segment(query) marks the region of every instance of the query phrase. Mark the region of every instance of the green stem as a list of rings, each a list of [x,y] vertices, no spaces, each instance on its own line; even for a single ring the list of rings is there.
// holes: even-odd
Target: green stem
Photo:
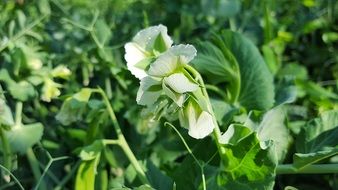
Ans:
[[[9,170],[5,167],[0,164],[0,169],[4,170],[5,172],[9,173],[9,174],[18,185],[19,186],[21,190],[25,190],[21,183],[20,182],[10,171],[11,170]]]
[[[5,43],[1,46],[0,47],[0,52],[4,50],[12,43],[13,43],[19,39],[27,33],[33,28],[44,20],[48,15],[47,13],[46,15],[44,15],[37,20],[26,27],[26,28],[22,30],[11,38]]]
[[[224,154],[225,153],[225,149],[223,148],[219,142],[219,140],[221,136],[221,131],[219,127],[216,119],[215,114],[212,108],[208,94],[203,80],[199,72],[189,65],[184,65],[184,68],[193,75],[200,84],[201,86],[202,91],[207,100],[208,106],[209,111],[212,116],[214,125],[215,126],[214,131],[215,142],[220,153],[220,154]]]
[[[23,103],[21,102],[17,102],[16,104],[15,119],[15,126],[21,126],[22,120],[22,113]]]
[[[204,167],[201,167],[202,181],[203,186],[203,190],[204,190],[208,189],[206,187],[206,183],[204,171]]]
[[[28,161],[32,170],[33,175],[36,181],[39,182],[41,178],[42,175],[40,169],[39,163],[32,149],[30,148],[29,148],[26,153]],[[41,182],[41,189],[46,189],[46,184],[43,182]]]
[[[235,18],[234,17],[230,17],[229,20],[230,29],[233,31],[236,31],[237,30]]]
[[[228,102],[229,100],[226,93],[225,93],[217,87],[212,85],[205,84],[205,88],[208,90],[210,90],[216,93],[224,99],[224,101]]]
[[[276,173],[280,175],[281,174],[317,174],[334,173],[338,173],[338,164],[322,164],[310,165],[300,169],[295,168],[292,164],[284,164],[282,165],[278,165],[276,169]]]
[[[0,138],[2,143],[4,162],[4,167],[8,168],[8,170],[11,170],[12,166],[11,155],[11,151],[10,146],[8,140],[5,135],[4,133],[4,129],[3,129],[0,124]]]
[[[102,140],[103,144],[106,145],[120,145],[120,141],[119,140],[111,139],[106,139]]]
[[[202,182],[203,188],[203,190],[206,190],[206,183],[205,179],[204,168],[205,164],[201,164],[193,153],[192,151],[181,134],[180,133],[176,128],[175,126],[168,122],[167,122],[163,125],[168,126],[170,126],[178,135],[186,148],[188,151],[188,152],[192,157],[198,165],[200,169],[201,173]]]
[[[121,130],[119,123],[118,123],[114,112],[107,96],[105,92],[100,88],[96,89],[98,90],[94,90],[94,92],[97,92],[101,94],[104,100],[104,102],[107,108],[107,110],[111,119],[116,133],[118,138],[119,144],[122,149],[131,163],[135,169],[137,173],[139,178],[143,183],[148,184],[149,184],[149,182],[143,169],[136,158],[129,146]]]
[[[57,184],[57,186],[53,189],[56,190],[61,190],[66,183],[73,177],[81,163],[81,161],[78,161],[68,174],[63,178],[59,184]]]

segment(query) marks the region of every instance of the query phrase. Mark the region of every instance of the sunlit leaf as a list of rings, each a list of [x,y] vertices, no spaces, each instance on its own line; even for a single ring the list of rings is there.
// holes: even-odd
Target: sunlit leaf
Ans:
[[[248,133],[248,127],[237,125],[230,130],[236,130],[236,132],[227,132],[226,134],[228,141],[232,144],[224,144],[223,146],[225,150],[221,155],[222,161],[222,170],[218,176],[218,185],[227,187],[234,190],[253,189],[272,189],[274,184],[275,170],[277,164],[277,160],[274,153],[271,150],[272,146],[262,149],[260,141],[255,132]]]
[[[22,154],[26,153],[27,149],[34,145],[35,144],[41,139],[43,132],[43,125],[40,123],[34,123],[36,124],[22,125],[16,125],[9,130],[11,131],[6,131],[5,134],[11,146],[11,150],[15,152],[18,152]]]
[[[87,88],[83,88],[81,91],[66,99],[63,104],[60,111],[56,116],[56,119],[62,123],[64,125],[68,125],[72,123],[81,119],[87,105],[89,99],[92,92],[92,90]]]
[[[213,45],[205,41],[206,47],[203,42],[200,46],[200,49],[202,53],[198,55],[194,64],[198,68],[202,68],[201,72],[209,75],[214,74],[211,79],[220,82],[229,82],[229,87],[223,91],[229,92],[229,97],[249,110],[266,110],[272,106],[274,102],[274,90],[272,74],[271,74],[258,50],[255,45],[241,34],[230,31],[225,31],[220,35],[215,38]],[[213,51],[204,49],[212,47]],[[238,98],[234,97],[239,91]],[[213,63],[206,63],[209,59]],[[239,71],[235,68],[238,67]],[[238,74],[240,78],[237,77]]]

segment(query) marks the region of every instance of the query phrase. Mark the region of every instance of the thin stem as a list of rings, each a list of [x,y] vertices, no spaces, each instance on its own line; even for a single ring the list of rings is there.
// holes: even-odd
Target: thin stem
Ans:
[[[180,133],[176,128],[175,126],[168,122],[167,122],[163,125],[168,126],[170,126],[178,135],[186,148],[187,149],[189,153],[198,165],[200,169],[201,173],[202,182],[203,188],[203,190],[206,190],[206,184],[204,171],[204,167],[205,165],[200,163],[196,157],[193,153],[183,137]]]
[[[278,165],[276,169],[276,173],[280,175],[281,174],[315,174],[334,173],[338,173],[338,164],[322,164],[310,165],[300,169],[295,168],[292,164],[284,164],[282,165]]]
[[[32,23],[24,29],[15,35],[4,44],[1,46],[0,47],[0,52],[7,48],[9,45],[10,44],[21,38],[23,36],[33,28],[37,25],[43,20],[47,17],[48,14],[44,15],[39,19]]]
[[[119,140],[111,139],[105,139],[101,141],[104,143],[102,144],[107,145],[119,145],[120,143],[120,141]]]
[[[208,90],[210,90],[218,94],[219,95],[227,102],[229,101],[226,93],[225,93],[215,86],[211,85],[205,84],[205,88]]]
[[[191,74],[195,76],[197,81],[200,83],[202,91],[207,100],[208,104],[208,108],[211,115],[212,115],[214,126],[215,124],[214,135],[217,147],[221,154],[223,154],[225,153],[225,149],[220,145],[219,140],[221,136],[221,131],[218,125],[214,112],[212,108],[208,94],[206,90],[204,82],[201,76],[198,71],[197,71],[192,67],[189,65],[184,65],[184,68],[188,70]]]
[[[12,166],[11,150],[8,140],[5,135],[4,133],[4,129],[3,129],[0,124],[0,137],[2,145],[4,161],[4,166],[10,170],[11,170]]]
[[[29,148],[27,151],[26,156],[27,154],[27,158],[29,162],[30,166],[32,170],[33,175],[36,181],[39,182],[42,176],[41,175],[40,166],[39,168],[39,163],[32,149],[33,148]],[[43,181],[41,184],[42,188],[40,189],[46,189],[46,185]]]
[[[118,143],[135,169],[137,173],[139,178],[143,183],[148,184],[149,184],[149,182],[143,169],[136,158],[129,146],[122,132],[119,124],[117,121],[115,114],[107,96],[105,92],[100,88],[96,89],[98,90],[93,90],[93,92],[97,92],[100,93],[104,100],[104,102],[107,108],[107,110],[111,119],[116,133],[118,138],[119,143]]]
[[[21,102],[17,102],[16,104],[15,119],[15,124],[16,126],[20,126],[22,122],[22,113],[23,103]]]
[[[61,181],[54,189],[55,190],[61,190],[66,183],[70,180],[77,170],[77,169],[81,163],[81,161],[78,161],[68,174],[64,177]]]
[[[201,165],[200,163],[193,153],[188,145],[181,134],[180,133],[176,128],[176,127],[171,124],[172,123],[167,122],[166,121],[164,125],[166,126],[170,126],[178,135],[186,148],[188,152],[201,168],[202,167],[202,163]]]
[[[45,168],[35,187],[34,190],[37,190],[39,188],[40,184],[42,184],[43,181],[42,181],[44,177],[47,173],[49,169],[53,163],[53,162],[67,159],[69,158],[68,156],[64,156],[55,158],[52,158],[48,152],[48,157],[50,157],[50,159]]]
[[[206,187],[206,183],[204,171],[204,167],[199,167],[201,168],[202,178],[203,190],[204,190],[208,189]]]
[[[229,20],[230,29],[233,31],[236,31],[237,30],[235,18],[234,17],[230,17]]]
[[[9,174],[18,185],[19,186],[21,190],[25,190],[21,183],[19,181],[10,171],[10,170],[7,169],[7,168],[0,164],[0,168],[6,172],[9,173]]]

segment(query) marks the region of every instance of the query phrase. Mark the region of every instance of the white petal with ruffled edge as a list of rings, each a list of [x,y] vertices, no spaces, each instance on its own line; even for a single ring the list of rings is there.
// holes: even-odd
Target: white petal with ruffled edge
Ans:
[[[135,65],[141,61],[147,58],[146,54],[144,53],[136,43],[130,42],[124,45],[126,51],[125,55],[125,59],[127,62],[127,67],[130,72],[137,78],[141,80],[143,78],[147,76],[147,74],[144,70],[137,67]]]
[[[166,47],[166,49],[170,48],[173,42],[169,35],[167,33],[167,27],[161,24],[157,25],[159,26],[152,26],[142,30],[137,33],[133,39],[133,41],[143,48],[147,51],[152,51],[153,46],[158,35],[162,35],[161,36]]]
[[[189,44],[180,44],[182,45],[177,45],[170,48],[168,51],[170,51],[173,55],[181,57],[180,58],[181,63],[186,64],[193,60],[196,55],[197,55],[197,51],[194,46],[193,46]]]

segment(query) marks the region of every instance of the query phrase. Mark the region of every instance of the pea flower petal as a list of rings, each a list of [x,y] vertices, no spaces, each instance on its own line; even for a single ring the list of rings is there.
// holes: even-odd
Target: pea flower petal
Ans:
[[[163,90],[166,95],[171,99],[180,107],[182,107],[185,100],[186,95],[184,94],[178,93],[173,90],[168,86],[167,85],[164,81],[162,84],[162,86]]]
[[[169,35],[167,33],[167,27],[161,24],[157,25],[159,26],[152,26],[142,30],[137,33],[133,39],[133,41],[139,45],[140,47],[146,51],[150,52],[155,48],[159,48],[155,46],[164,46],[162,50],[161,49],[161,48],[155,50],[162,52],[170,48],[173,42]]]
[[[175,73],[167,77],[164,78],[164,82],[172,89],[176,92],[179,93],[193,92],[194,91],[198,89],[199,87],[198,85],[190,81],[189,80],[184,74],[180,73]]]
[[[136,64],[147,58],[147,54],[143,51],[141,49],[137,44],[133,42],[130,42],[124,45],[126,53],[125,55],[125,59],[127,62],[127,67],[128,69],[136,78],[141,79],[147,76],[147,75],[144,69],[136,67]]]
[[[188,64],[196,55],[196,49],[191,45],[178,45],[170,48],[165,52],[158,57],[158,59],[151,64],[149,69],[148,72],[149,75],[159,77],[163,77],[167,76],[171,74],[183,64]]]
[[[147,76],[145,70],[151,62],[152,60],[151,58],[157,56],[154,54],[159,54],[167,50],[171,46],[173,42],[167,33],[167,28],[160,24],[161,25],[151,27],[144,29],[137,33],[131,42],[127,43],[124,47],[126,52],[124,57],[127,62],[127,66],[129,71],[136,77],[141,80],[143,78]]]
[[[188,128],[188,134],[192,137],[197,139],[201,139],[207,136],[212,132],[215,127],[211,114],[206,111],[201,110],[199,106],[194,100],[190,100],[187,105],[183,110],[183,114],[182,112],[180,116],[181,123],[186,126],[183,126]]]
[[[137,96],[136,100],[139,105],[152,105],[158,99],[162,92],[161,85],[161,80],[148,76],[141,80],[139,90],[138,88]]]

